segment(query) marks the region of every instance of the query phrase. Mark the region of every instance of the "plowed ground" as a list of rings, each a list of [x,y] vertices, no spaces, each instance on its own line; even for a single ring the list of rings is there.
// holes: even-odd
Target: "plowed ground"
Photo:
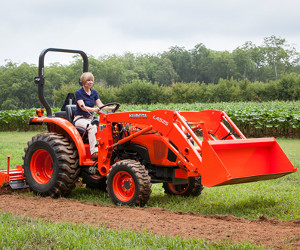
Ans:
[[[248,220],[228,215],[204,215],[196,213],[191,213],[173,212],[158,208],[142,208],[120,207],[112,205],[103,205],[62,198],[57,199],[37,197],[32,197],[17,195],[7,190],[0,190],[0,211],[36,218],[53,222],[65,222],[82,223],[90,225],[100,225],[117,230],[126,229],[142,232],[148,231],[158,235],[175,236],[179,236],[183,238],[191,238],[204,239],[215,242],[219,242],[225,240],[230,240],[233,242],[240,242],[245,240],[255,244],[262,245],[267,248],[277,248],[300,249],[300,221],[279,222],[275,220],[271,220],[261,217],[256,220]]]

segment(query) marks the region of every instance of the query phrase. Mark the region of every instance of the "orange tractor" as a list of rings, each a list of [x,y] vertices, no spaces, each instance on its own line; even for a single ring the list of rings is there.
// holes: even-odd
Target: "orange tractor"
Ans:
[[[214,110],[183,112],[170,110],[138,111],[100,114],[94,121],[99,126],[96,135],[99,152],[97,161],[91,160],[90,150],[85,129],[74,127],[73,122],[75,107],[75,102],[73,93],[68,95],[61,110],[53,115],[50,106],[44,98],[43,91],[45,82],[44,73],[44,57],[48,51],[80,54],[83,59],[83,72],[88,71],[88,58],[84,52],[75,50],[55,49],[50,48],[42,51],[39,60],[39,76],[34,79],[38,86],[39,99],[47,111],[47,116],[43,116],[42,112],[37,112],[37,117],[30,118],[29,125],[36,125],[47,124],[48,132],[42,133],[35,136],[29,141],[23,157],[24,163],[13,170],[4,170],[0,172],[0,186],[5,182],[10,183],[12,188],[20,188],[28,185],[33,192],[45,196],[57,197],[69,195],[80,177],[87,187],[106,190],[115,204],[132,204],[142,206],[146,204],[150,196],[152,183],[163,183],[164,190],[168,194],[187,196],[199,196],[204,186],[208,187],[242,183],[278,178],[297,171],[293,166],[274,138],[247,139],[225,112]],[[110,103],[101,107],[113,105],[118,109],[119,103]]]

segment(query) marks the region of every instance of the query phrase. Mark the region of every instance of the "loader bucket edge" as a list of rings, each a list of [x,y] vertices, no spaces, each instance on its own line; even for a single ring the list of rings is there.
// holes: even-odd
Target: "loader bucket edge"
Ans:
[[[214,186],[219,186],[228,185],[244,183],[255,182],[263,180],[267,180],[279,178],[292,173],[295,171],[291,171],[293,172],[275,173],[277,174],[260,175],[252,176],[240,178],[231,179],[222,183],[216,185]]]

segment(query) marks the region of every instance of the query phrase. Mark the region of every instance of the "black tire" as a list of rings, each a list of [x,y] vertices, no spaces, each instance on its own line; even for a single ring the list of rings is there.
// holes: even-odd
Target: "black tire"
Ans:
[[[174,185],[171,183],[163,183],[164,192],[167,194],[174,195],[187,196],[185,197],[192,196],[199,196],[201,193],[204,187],[203,186],[201,183],[201,177],[189,177],[188,182],[188,184]]]
[[[24,161],[23,167],[26,180],[31,190],[36,194],[44,196],[50,196],[54,198],[68,195],[75,187],[80,171],[78,167],[78,153],[73,143],[63,135],[55,133],[42,133],[33,137],[32,140],[28,142],[28,147],[24,148],[25,154],[23,157]]]
[[[81,172],[82,181],[85,185],[86,183],[86,187],[92,189],[97,189],[99,190],[106,191],[106,182],[107,178],[99,175],[90,175],[84,171]]]
[[[144,206],[150,198],[151,190],[151,179],[144,165],[134,160],[126,159],[128,160],[122,160],[114,164],[110,170],[107,176],[107,190],[110,197],[113,203],[123,205],[129,205]]]

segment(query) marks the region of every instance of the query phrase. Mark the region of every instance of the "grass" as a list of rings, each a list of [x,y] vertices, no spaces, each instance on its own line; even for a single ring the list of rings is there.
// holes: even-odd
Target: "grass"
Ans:
[[[250,183],[209,188],[205,188],[200,196],[187,198],[176,196],[165,195],[161,184],[153,184],[151,197],[146,206],[153,207],[159,207],[174,211],[195,212],[203,214],[228,214],[249,219],[257,219],[261,214],[268,218],[274,218],[281,221],[296,220],[300,220],[300,202],[299,198],[300,190],[300,171],[279,179]],[[11,162],[11,167],[22,163],[23,148],[26,146],[26,142],[38,132],[0,132],[0,168],[6,169],[6,160],[5,156],[8,154],[12,155]],[[112,204],[106,192],[78,187],[71,193],[70,198],[103,204]],[[300,169],[300,156],[299,152],[300,146],[300,139],[288,139],[278,138],[278,142],[296,168]]]
[[[146,233],[137,233],[125,230],[115,231],[101,227],[97,227],[67,223],[53,223],[16,216],[5,213],[0,213],[0,248],[55,248],[59,249],[76,248],[136,249],[160,248],[165,249],[193,249],[197,248],[214,249],[251,249],[260,247],[245,242],[237,244],[229,242],[214,243],[195,239],[184,240],[177,237],[160,237]],[[197,212],[204,214],[228,214],[249,219],[256,219],[261,215],[282,221],[295,220],[300,220],[300,202],[299,198],[300,190],[300,171],[275,180],[211,188],[205,188],[200,196],[187,198],[165,195],[160,183],[153,185],[151,196],[147,206],[164,208],[172,211]],[[12,155],[11,166],[22,163],[23,148],[26,146],[26,142],[38,132],[0,132],[0,169],[6,169],[6,155]],[[77,187],[72,193],[70,198],[103,204],[112,204],[106,192]],[[300,168],[300,139],[276,139],[295,167]]]
[[[300,190],[300,171],[279,179],[257,182],[209,188],[205,188],[199,197],[191,197],[185,198],[177,196],[171,196],[164,194],[161,183],[152,185],[152,193],[147,205],[151,207],[159,207],[173,211],[196,212],[203,214],[228,214],[249,219],[257,219],[261,214],[268,218],[274,218],[281,221],[296,220],[300,220],[300,202],[299,198]],[[79,200],[87,200],[91,202],[97,202],[103,204],[110,204],[111,202],[106,192],[91,190],[84,188],[76,188],[72,193],[70,197]],[[295,167],[300,168],[300,139],[280,139],[277,140]]]
[[[30,131],[32,132],[0,132],[0,169],[6,169],[7,163],[7,156],[11,156],[10,162],[12,167],[16,166],[18,164],[22,165],[23,159],[22,161],[22,157],[24,154],[24,149],[27,145],[27,142],[35,135],[39,133],[40,132],[34,131],[35,132]]]
[[[127,230],[115,231],[99,226],[78,225],[70,223],[54,223],[37,220],[20,216],[14,216],[8,213],[0,213],[0,232],[0,249],[10,248],[17,249],[105,249],[251,249],[259,247],[247,242],[233,244],[230,240],[220,243],[215,243],[203,240],[191,239],[182,239],[178,237],[172,237],[158,236],[144,232],[145,233],[138,233]]]

